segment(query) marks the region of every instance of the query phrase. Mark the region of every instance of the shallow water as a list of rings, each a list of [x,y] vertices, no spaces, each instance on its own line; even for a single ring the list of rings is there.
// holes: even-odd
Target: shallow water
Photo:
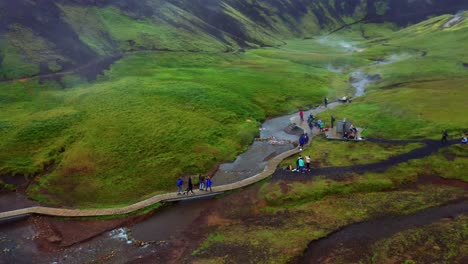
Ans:
[[[202,213],[205,210],[217,202],[215,199],[199,199],[195,200],[183,201],[178,202],[172,206],[159,210],[150,218],[142,222],[136,224],[130,228],[132,236],[135,240],[146,242],[159,242],[171,239],[172,237],[183,236],[182,231],[189,227]]]
[[[2,212],[19,209],[34,206],[39,205],[39,203],[29,200],[28,200],[26,196],[22,194],[14,192],[6,192],[1,194],[0,195],[0,212]]]

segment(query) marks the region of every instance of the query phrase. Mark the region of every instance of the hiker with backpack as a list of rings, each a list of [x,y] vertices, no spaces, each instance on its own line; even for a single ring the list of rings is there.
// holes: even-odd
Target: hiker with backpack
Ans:
[[[303,158],[300,156],[300,158],[298,160],[298,171],[300,172],[304,172],[304,164],[305,166]]]

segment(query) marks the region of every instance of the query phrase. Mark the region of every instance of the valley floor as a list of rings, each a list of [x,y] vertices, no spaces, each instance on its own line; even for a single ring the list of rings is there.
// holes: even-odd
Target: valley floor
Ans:
[[[339,120],[346,118],[365,130],[365,138],[381,139],[362,142],[330,141],[316,136],[302,154],[313,157],[312,171],[305,174],[286,172],[280,166],[272,177],[241,190],[213,199],[183,202],[124,220],[85,219],[71,220],[36,216],[0,225],[0,261],[21,263],[154,263],[466,263],[468,256],[468,202],[468,145],[458,143],[468,128],[465,99],[468,95],[468,52],[463,44],[468,34],[468,19],[448,28],[443,25],[453,17],[447,14],[400,30],[388,25],[358,24],[330,35],[307,40],[292,40],[282,47],[251,50],[243,54],[206,55],[136,53],[119,61],[96,82],[62,90],[33,83],[1,84],[7,97],[1,97],[0,131],[5,131],[0,147],[0,172],[10,175],[23,175],[32,180],[25,193],[42,203],[83,208],[126,205],[149,195],[172,190],[176,175],[205,173],[214,166],[235,157],[232,153],[243,151],[257,133],[259,122],[269,117],[319,105],[326,96],[332,99],[354,95],[353,83],[364,83],[365,95],[316,116],[329,123],[332,115]],[[439,141],[443,130],[448,130],[450,141],[445,144]],[[296,157],[290,157],[281,166],[295,162]],[[21,91],[11,96],[14,89]]]

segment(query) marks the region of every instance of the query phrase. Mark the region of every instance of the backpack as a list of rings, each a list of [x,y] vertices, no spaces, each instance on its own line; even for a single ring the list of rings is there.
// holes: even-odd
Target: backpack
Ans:
[[[182,179],[179,179],[177,182],[177,186],[182,186],[184,182]]]

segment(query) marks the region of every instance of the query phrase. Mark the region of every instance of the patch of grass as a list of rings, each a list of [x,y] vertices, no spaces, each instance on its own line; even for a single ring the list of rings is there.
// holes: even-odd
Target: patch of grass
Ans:
[[[432,224],[398,233],[388,238],[376,242],[372,247],[373,255],[363,259],[362,261],[368,263],[400,262],[425,263],[462,263],[468,249],[468,216],[462,215],[453,220],[445,219]]]
[[[422,176],[427,175],[434,175],[449,179],[455,179],[468,182],[468,175],[465,173],[468,169],[468,147],[465,145],[455,145],[447,149],[443,149],[437,153],[425,158],[418,160],[414,160],[403,166],[406,167],[406,171],[415,171],[412,173],[417,173]]]
[[[304,250],[310,241],[321,238],[342,227],[353,223],[360,222],[385,215],[395,215],[410,214],[423,209],[447,202],[463,195],[463,190],[449,187],[439,187],[428,185],[417,189],[386,192],[354,193],[329,196],[319,201],[309,200],[299,204],[290,203],[277,206],[275,211],[261,209],[262,213],[258,213],[258,207],[224,215],[232,224],[214,227],[213,234],[224,237],[222,241],[205,240],[197,250],[193,260],[209,261],[222,256],[236,262],[242,260],[244,255],[235,250],[230,250],[235,245],[242,245],[244,249],[244,254],[252,254],[261,244],[263,249],[268,245],[267,255],[259,251],[263,258],[259,263],[287,263],[302,255]]]
[[[311,145],[300,154],[304,157],[307,156],[311,156],[311,166],[314,167],[352,166],[354,165],[375,163],[382,161],[394,156],[402,154],[423,146],[423,144],[418,143],[414,143],[402,145],[382,144],[383,143],[360,142],[332,141],[317,137],[313,139]],[[297,157],[295,156],[286,159],[280,163],[280,167],[285,167],[289,164],[295,166]]]

